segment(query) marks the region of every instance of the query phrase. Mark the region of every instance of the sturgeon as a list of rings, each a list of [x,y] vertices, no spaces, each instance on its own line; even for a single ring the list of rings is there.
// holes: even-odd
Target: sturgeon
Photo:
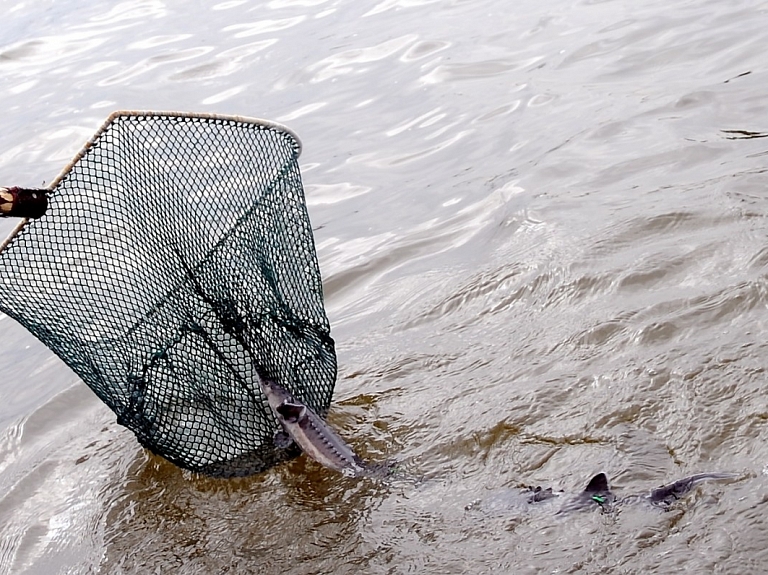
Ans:
[[[642,504],[666,510],[670,508],[674,502],[686,496],[702,482],[732,480],[738,478],[739,474],[714,472],[695,474],[641,493],[631,494],[621,497],[617,495],[611,490],[606,473],[599,473],[591,478],[584,490],[560,505],[554,515],[561,515],[577,511],[599,508],[605,511],[621,506],[635,504]],[[504,514],[514,511],[524,511],[549,507],[556,501],[564,498],[564,492],[540,487],[529,487],[522,490],[508,490],[494,495],[484,500],[478,500],[467,506],[468,510],[478,508],[486,512],[497,514]]]
[[[276,435],[275,442],[278,447],[287,447],[292,439],[307,456],[324,466],[350,477],[367,475],[367,464],[355,454],[351,447],[318,415],[308,406],[294,397],[280,384],[264,378],[259,378],[261,387],[270,407],[283,430]]]

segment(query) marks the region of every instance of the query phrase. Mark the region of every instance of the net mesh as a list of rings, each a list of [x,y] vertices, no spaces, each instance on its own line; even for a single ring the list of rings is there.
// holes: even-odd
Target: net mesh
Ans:
[[[244,475],[260,471],[293,454],[274,448],[273,436],[278,426],[259,388],[257,372],[269,374],[321,414],[327,413],[336,377],[335,349],[323,305],[321,280],[298,167],[299,141],[285,129],[264,122],[222,117],[128,112],[114,113],[52,187],[48,212],[43,218],[25,223],[0,254],[0,308],[27,328],[67,363],[117,416],[118,422],[132,430],[142,445],[185,469],[216,476]]]

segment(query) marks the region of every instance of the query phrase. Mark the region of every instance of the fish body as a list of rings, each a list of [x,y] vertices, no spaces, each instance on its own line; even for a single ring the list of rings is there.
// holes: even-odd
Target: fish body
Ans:
[[[356,455],[348,444],[318,415],[308,406],[295,398],[281,385],[268,379],[260,378],[260,385],[275,416],[285,432],[301,449],[309,457],[324,466],[351,477],[365,475],[366,464]],[[278,445],[285,439],[278,437],[276,441]]]

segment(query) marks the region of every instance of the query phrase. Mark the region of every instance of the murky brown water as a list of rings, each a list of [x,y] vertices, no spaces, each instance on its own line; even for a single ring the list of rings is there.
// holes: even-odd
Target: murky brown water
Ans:
[[[123,3],[25,2],[0,0],[0,183],[31,186],[51,180],[113,109],[177,109],[263,117],[286,123],[304,139],[302,166],[341,370],[330,420],[369,459],[397,458],[426,482],[385,485],[342,478],[302,458],[260,476],[230,481],[194,477],[147,455],[73,374],[10,319],[0,320],[0,573],[670,573],[756,573],[768,570],[768,343],[768,175],[768,76],[764,69],[768,30],[768,3],[697,0],[685,3],[551,0],[543,2],[384,0],[378,3],[325,0],[228,1],[215,4],[129,0]],[[631,507],[616,515],[589,513],[555,518],[549,512],[486,517],[464,507],[507,487],[538,483],[575,491],[602,469],[620,491],[635,491],[700,471],[738,471],[738,482],[705,485],[667,514]]]

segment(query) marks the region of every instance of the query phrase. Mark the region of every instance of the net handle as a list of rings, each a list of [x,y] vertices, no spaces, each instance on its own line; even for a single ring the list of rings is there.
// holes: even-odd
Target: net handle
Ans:
[[[33,219],[37,219],[43,216],[46,212],[48,205],[47,189],[31,189],[16,187],[0,187],[0,217],[16,217]]]

